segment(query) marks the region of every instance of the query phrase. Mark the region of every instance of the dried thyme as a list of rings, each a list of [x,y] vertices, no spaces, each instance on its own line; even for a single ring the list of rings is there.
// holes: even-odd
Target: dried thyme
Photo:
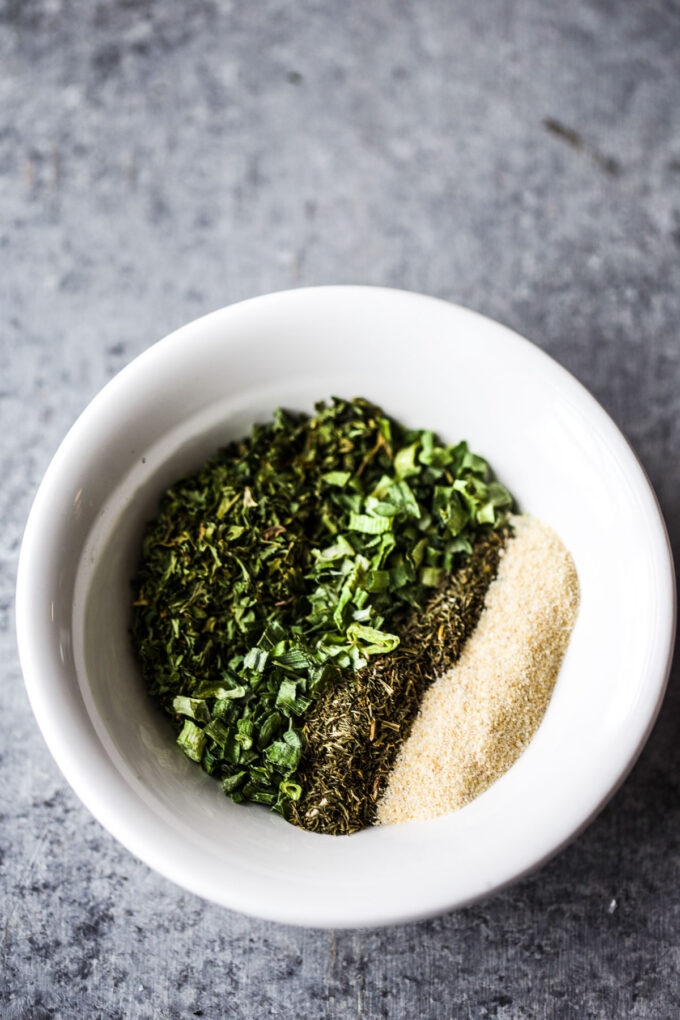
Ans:
[[[376,657],[355,674],[347,677],[341,684],[325,690],[304,718],[303,733],[305,747],[296,779],[303,791],[300,799],[289,805],[288,818],[307,830],[336,834],[352,833],[374,822],[377,801],[383,792],[398,751],[409,734],[424,692],[431,683],[457,660],[467,636],[472,632],[482,611],[485,593],[496,572],[505,532],[485,532],[477,541],[472,554],[429,600],[422,611],[412,611],[398,630],[401,643],[393,653]]]
[[[303,720],[320,693],[365,666],[373,656],[393,655],[400,642],[394,626],[407,610],[419,611],[452,568],[467,557],[476,538],[501,526],[512,500],[502,486],[488,479],[488,466],[463,443],[445,447],[430,431],[406,429],[366,400],[335,400],[330,405],[318,404],[314,417],[278,411],[271,423],[254,426],[249,437],[228,446],[193,475],[178,482],[163,497],[157,518],[148,525],[134,589],[132,637],[148,690],[172,719],[182,751],[217,778],[230,798],[264,803],[284,814],[303,794],[297,777],[304,748]]]

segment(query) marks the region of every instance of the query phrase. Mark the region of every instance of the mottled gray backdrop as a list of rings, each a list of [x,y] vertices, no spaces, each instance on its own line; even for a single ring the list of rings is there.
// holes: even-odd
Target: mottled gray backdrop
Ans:
[[[485,312],[534,339],[588,385],[630,437],[657,488],[676,548],[680,537],[680,8],[676,0],[400,0],[190,0],[0,0],[0,468],[0,658],[0,845],[2,856],[0,1014],[8,1018],[433,1018],[674,1018],[680,1014],[680,756],[677,672],[651,741],[625,787],[586,833],[541,872],[487,902],[431,922],[382,931],[338,933],[290,929],[225,912],[178,890],[129,856],[79,805],[43,745],[24,695],[15,648],[12,604],[18,548],[32,496],[55,448],[83,406],[119,368],[161,335],[205,311],[263,291],[324,282],[379,283],[441,295]]]

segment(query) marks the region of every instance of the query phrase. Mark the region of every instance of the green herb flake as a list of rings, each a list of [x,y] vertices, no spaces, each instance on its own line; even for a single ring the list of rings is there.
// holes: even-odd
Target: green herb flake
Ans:
[[[200,763],[206,746],[206,737],[203,730],[190,720],[186,720],[182,729],[177,739],[177,742],[187,756],[193,760]]]
[[[205,700],[178,695],[173,700],[172,705],[174,712],[195,721],[204,723],[209,721],[210,717],[210,713]]]
[[[323,475],[321,479],[324,484],[344,488],[351,478],[351,472],[347,471],[331,471]]]

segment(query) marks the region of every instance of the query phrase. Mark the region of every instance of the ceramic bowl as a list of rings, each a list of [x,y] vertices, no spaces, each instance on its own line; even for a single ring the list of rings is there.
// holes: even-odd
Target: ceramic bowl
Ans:
[[[643,746],[659,708],[669,670],[675,620],[673,568],[664,524],[650,484],[626,441],[602,408],[572,376],[531,343],[478,314],[426,296],[375,288],[323,287],[272,294],[233,305],[193,322],[147,349],[104,388],[78,419],[52,461],[32,507],[21,554],[16,607],[20,656],[30,700],[48,746],[69,783],[95,817],[131,852],[180,886],[227,907],[277,921],[314,926],[356,927],[406,921],[448,911],[499,889],[548,859],[592,819],[624,778]],[[301,832],[261,807],[236,805],[175,746],[168,723],[147,698],[128,638],[130,590],[143,528],[165,487],[280,406],[310,410],[317,399],[333,395],[368,397],[408,424],[435,429],[450,443],[464,437],[484,456],[524,508],[554,527],[574,556],[581,584],[581,610],[546,716],[531,744],[512,769],[471,805],[439,820],[365,830],[345,838]]]

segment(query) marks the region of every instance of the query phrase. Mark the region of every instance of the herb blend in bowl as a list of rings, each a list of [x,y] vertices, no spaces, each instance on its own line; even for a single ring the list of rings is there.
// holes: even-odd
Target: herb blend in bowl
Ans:
[[[376,800],[400,746],[407,737],[425,689],[454,660],[482,610],[484,593],[495,573],[513,500],[503,486],[489,478],[487,463],[463,443],[446,447],[431,431],[407,429],[366,400],[318,403],[314,417],[279,410],[270,424],[254,426],[250,436],[218,453],[197,473],[178,482],[163,496],[157,518],[148,525],[134,590],[132,636],[149,692],[169,715],[184,753],[218,779],[231,799],[266,804],[295,823],[328,832],[350,832],[373,821]],[[334,740],[342,750],[333,756]]]

